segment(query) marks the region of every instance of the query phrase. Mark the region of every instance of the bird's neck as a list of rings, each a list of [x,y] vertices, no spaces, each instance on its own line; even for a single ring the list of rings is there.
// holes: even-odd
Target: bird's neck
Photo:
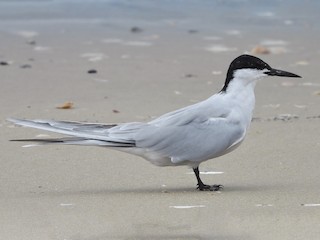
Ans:
[[[249,81],[251,80],[238,79],[234,79],[231,83],[230,81],[228,88],[226,89],[226,93],[235,97],[243,97],[244,94],[244,96],[253,94],[254,96],[254,89],[257,81],[255,80]]]
[[[256,81],[241,81],[241,79],[234,79],[229,85],[227,90],[225,93],[227,97],[232,104],[233,106],[230,107],[236,108],[241,112],[247,123],[249,125],[251,121],[253,112],[255,105],[255,97],[254,90],[256,83]]]

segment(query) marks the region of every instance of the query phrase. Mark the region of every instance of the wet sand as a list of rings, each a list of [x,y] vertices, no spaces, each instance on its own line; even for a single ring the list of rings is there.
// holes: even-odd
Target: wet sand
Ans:
[[[246,14],[246,7],[238,7],[231,17],[224,17],[220,25],[214,22],[210,28],[209,19],[216,20],[233,7],[220,6],[222,13],[217,16],[209,16],[211,4],[206,7],[189,5],[180,10],[176,8],[166,13],[169,3],[156,15],[152,14],[152,5],[144,5],[142,1],[139,6],[128,8],[115,5],[111,17],[98,16],[100,20],[95,19],[88,13],[81,21],[75,14],[58,21],[49,14],[39,20],[17,12],[17,16],[9,15],[12,6],[8,6],[6,18],[0,25],[1,40],[0,61],[7,63],[0,65],[1,80],[0,137],[1,150],[0,203],[0,239],[45,239],[88,240],[117,239],[280,239],[319,239],[320,233],[319,163],[320,83],[317,72],[320,66],[318,44],[319,30],[315,26],[315,5],[300,7],[298,2],[290,6],[291,12],[276,1],[273,9],[261,10],[258,6],[252,7],[252,14]],[[269,49],[270,54],[255,54],[273,66],[302,75],[303,79],[270,78],[258,83],[256,89],[256,107],[251,129],[241,147],[232,153],[200,165],[203,180],[209,184],[222,184],[226,187],[220,192],[198,192],[195,188],[196,180],[187,167],[159,168],[137,157],[122,153],[94,147],[54,146],[23,148],[21,143],[9,142],[9,139],[55,136],[51,133],[14,126],[4,120],[9,117],[55,119],[110,123],[132,121],[147,121],[166,112],[203,100],[221,89],[229,63],[240,54],[249,52],[258,45]],[[67,102],[73,102],[73,109],[56,109]],[[149,12],[138,16],[144,6]],[[121,22],[123,12],[128,13]],[[97,70],[90,75],[88,70]],[[35,12],[34,18],[40,18]]]

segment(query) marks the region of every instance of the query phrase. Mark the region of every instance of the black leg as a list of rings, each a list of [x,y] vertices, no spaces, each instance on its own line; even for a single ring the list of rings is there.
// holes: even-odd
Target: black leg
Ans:
[[[199,189],[201,191],[218,191],[222,189],[224,187],[221,185],[207,185],[203,183],[200,177],[199,168],[197,167],[198,168],[194,168],[193,170],[196,176],[198,182],[197,186],[198,185],[197,189]]]

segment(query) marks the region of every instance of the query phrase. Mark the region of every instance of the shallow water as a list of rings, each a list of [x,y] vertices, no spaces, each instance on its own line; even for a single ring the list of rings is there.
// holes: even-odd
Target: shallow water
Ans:
[[[160,26],[178,28],[187,28],[194,31],[189,31],[194,34],[198,30],[210,29],[221,30],[227,29],[231,35],[233,34],[237,35],[237,29],[243,30],[252,29],[277,29],[288,30],[298,28],[311,28],[319,32],[319,28],[315,26],[319,21],[320,2],[315,0],[311,1],[270,0],[266,1],[244,0],[215,1],[209,0],[164,0],[160,1],[152,0],[137,0],[135,1],[123,0],[46,0],[42,1],[36,0],[0,0],[0,15],[1,25],[8,23],[35,23],[39,24],[68,22],[71,23],[90,23],[109,24],[115,27],[119,27],[133,23],[151,26]],[[236,28],[235,32],[232,28]]]

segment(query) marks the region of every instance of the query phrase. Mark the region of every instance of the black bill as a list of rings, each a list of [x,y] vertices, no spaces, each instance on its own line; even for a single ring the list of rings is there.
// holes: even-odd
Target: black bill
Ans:
[[[272,69],[267,72],[266,73],[267,75],[274,76],[286,77],[290,77],[301,78],[301,76],[297,75],[296,74],[281,70],[276,69]]]

